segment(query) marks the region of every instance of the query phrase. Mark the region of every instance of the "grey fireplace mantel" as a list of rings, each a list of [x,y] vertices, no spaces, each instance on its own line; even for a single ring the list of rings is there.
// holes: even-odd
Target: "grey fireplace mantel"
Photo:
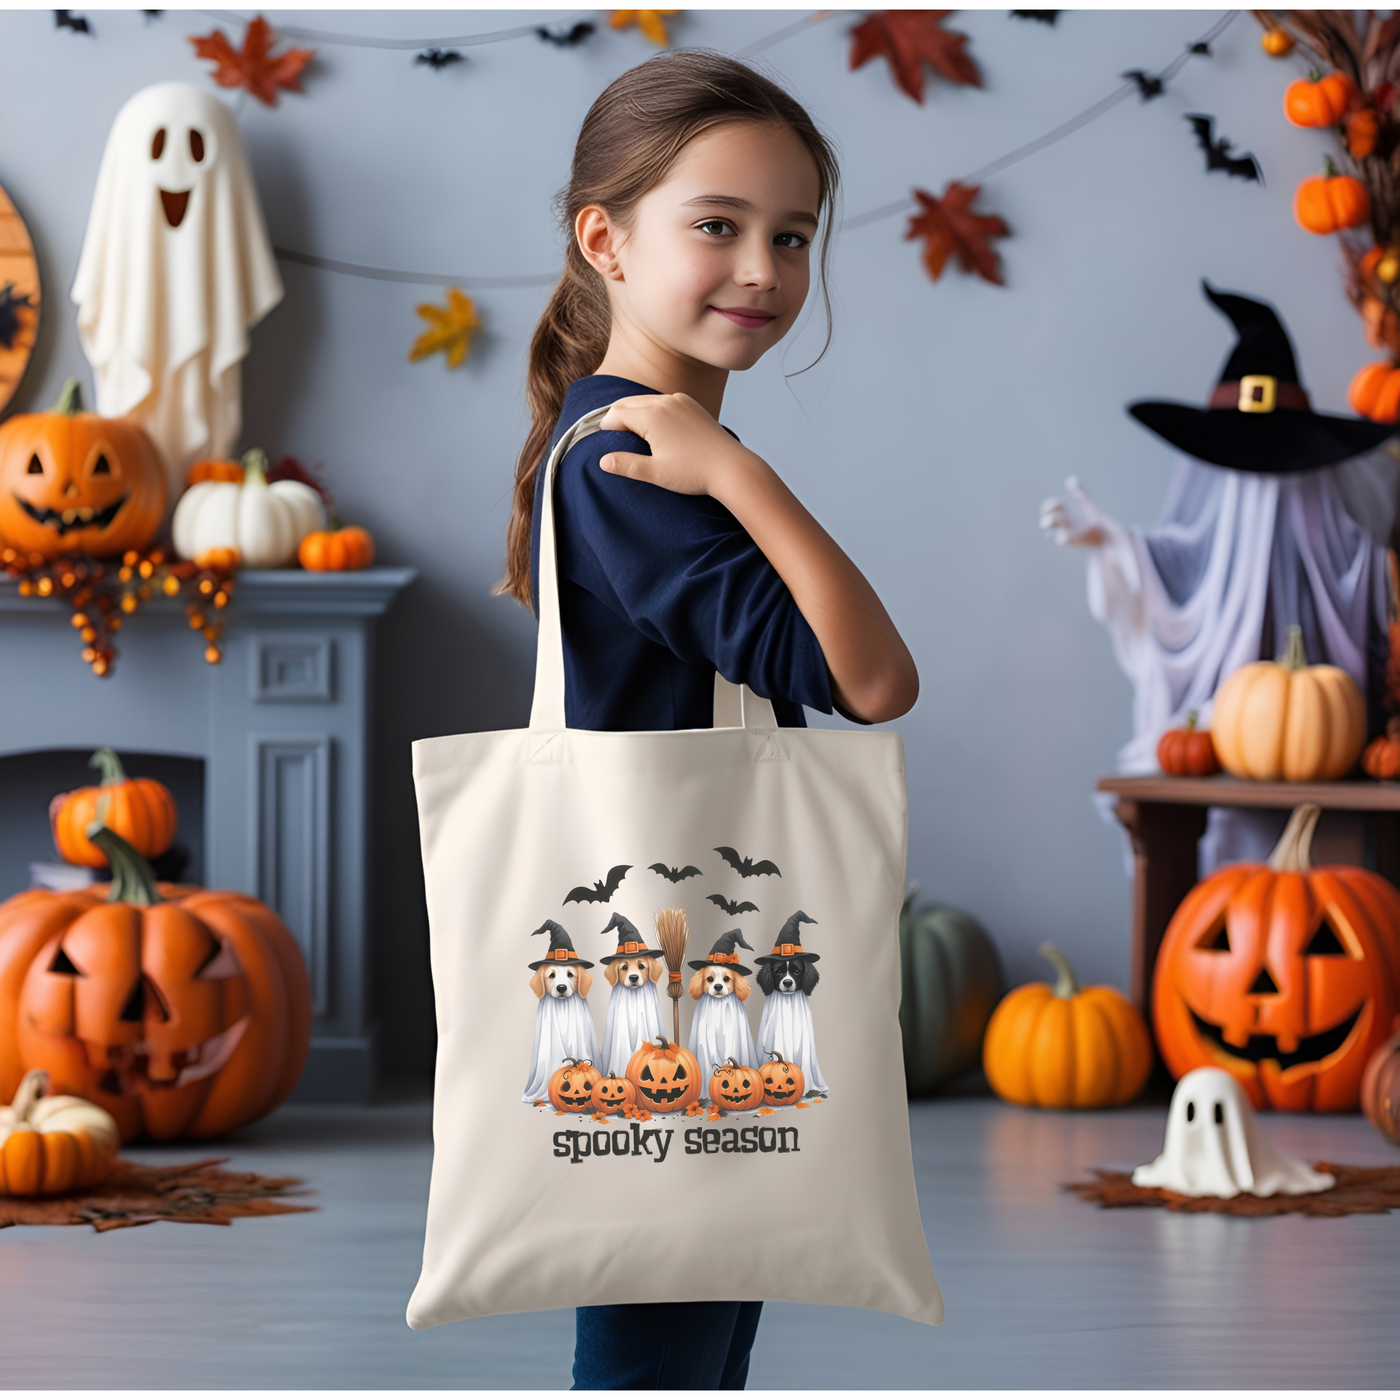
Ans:
[[[298,570],[245,570],[238,573],[218,665],[203,660],[203,640],[189,629],[178,600],[156,599],[143,606],[121,631],[114,674],[98,679],[82,661],[68,606],[51,599],[20,598],[15,581],[0,579],[0,671],[7,679],[0,708],[0,756],[54,750],[117,749],[202,760],[204,885],[248,892],[277,909],[305,954],[315,1008],[309,1063],[293,1097],[304,1101],[364,1102],[370,1094],[374,1064],[374,1033],[368,999],[366,820],[370,788],[369,735],[374,621],[417,574],[412,568],[374,568],[348,573],[311,573]]]

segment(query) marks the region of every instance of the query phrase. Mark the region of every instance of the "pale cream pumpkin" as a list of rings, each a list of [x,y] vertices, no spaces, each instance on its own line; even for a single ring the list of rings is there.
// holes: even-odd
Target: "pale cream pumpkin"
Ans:
[[[21,1082],[12,1106],[0,1108],[0,1195],[46,1195],[59,1194],[95,1184],[107,1178],[121,1142],[116,1120],[96,1104],[71,1095],[44,1096],[49,1080],[45,1070],[30,1070]]]
[[[1340,778],[1354,766],[1365,742],[1366,710],[1361,692],[1346,670],[1330,665],[1308,666],[1299,626],[1289,627],[1288,649],[1280,660],[1249,663],[1228,676],[1216,694],[1211,730],[1220,764],[1235,776],[1263,780],[1299,782]]]
[[[304,536],[326,527],[326,516],[320,495],[304,482],[286,480],[269,483],[266,478],[267,458],[256,448],[244,455],[244,482],[209,480],[192,484],[178,502],[172,521],[172,537],[177,552],[186,559],[195,559],[212,549],[238,549],[243,568],[277,568],[293,564]]]

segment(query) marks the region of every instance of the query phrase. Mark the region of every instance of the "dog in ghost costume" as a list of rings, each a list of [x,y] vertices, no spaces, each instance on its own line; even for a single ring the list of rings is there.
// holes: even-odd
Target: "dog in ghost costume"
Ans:
[[[688,1048],[698,1061],[704,1076],[732,1057],[739,1065],[757,1068],[758,1060],[745,1006],[750,990],[746,977],[752,975],[751,969],[739,963],[738,946],[751,950],[740,930],[736,929],[719,936],[706,959],[688,963],[696,970],[689,984],[689,994],[696,1002]]]
[[[599,959],[606,969],[604,976],[611,986],[600,1065],[604,1075],[624,1076],[631,1057],[643,1043],[649,1043],[664,1035],[658,982],[665,971],[661,949],[648,949],[637,928],[623,915],[615,912],[603,933],[618,930],[617,952]]]
[[[241,363],[249,350],[249,330],[283,299],[283,288],[235,120],[226,104],[196,85],[172,82],[144,88],[125,103],[113,123],[100,166],[89,220],[72,292],[81,343],[95,374],[97,412],[109,417],[127,416],[150,434],[165,461],[172,504],[184,488],[186,469],[196,459],[228,457],[241,431]]]
[[[759,968],[757,979],[766,999],[760,1022],[757,1045],[764,1059],[774,1052],[801,1069],[807,1089],[825,1093],[828,1087],[822,1076],[816,1053],[810,998],[820,976],[813,965],[820,955],[803,951],[799,925],[817,923],[800,909],[787,920],[779,934],[771,955],[756,958]]]
[[[529,984],[538,1000],[533,1053],[529,1076],[522,1100],[528,1104],[545,1097],[550,1077],[568,1059],[588,1060],[597,1066],[599,1055],[595,1026],[586,999],[592,980],[588,969],[595,965],[578,957],[566,929],[548,919],[532,936],[548,932],[551,944],[544,958],[528,964],[533,974]]]

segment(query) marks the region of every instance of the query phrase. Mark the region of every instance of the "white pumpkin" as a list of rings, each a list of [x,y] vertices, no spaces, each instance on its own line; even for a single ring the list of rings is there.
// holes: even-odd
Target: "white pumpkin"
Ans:
[[[212,548],[234,548],[239,551],[241,566],[251,568],[279,568],[294,563],[300,543],[307,534],[326,528],[327,518],[319,492],[302,482],[291,480],[269,483],[266,478],[267,457],[256,448],[244,455],[244,483],[209,481],[191,485],[178,502],[171,525],[175,549],[185,559],[193,559]]]

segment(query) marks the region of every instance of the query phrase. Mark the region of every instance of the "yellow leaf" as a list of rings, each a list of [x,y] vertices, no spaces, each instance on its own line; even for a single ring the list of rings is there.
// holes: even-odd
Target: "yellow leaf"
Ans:
[[[472,335],[482,325],[472,301],[456,286],[446,291],[447,305],[439,306],[428,303],[420,304],[415,308],[418,315],[430,324],[428,328],[414,342],[407,355],[410,361],[416,362],[438,352],[444,352],[450,368],[459,367],[469,354]]]
[[[641,9],[639,10],[612,10],[610,20],[610,26],[615,29],[623,29],[635,25],[650,40],[659,46],[666,47],[670,41],[663,17],[677,14],[681,11],[674,9]]]

